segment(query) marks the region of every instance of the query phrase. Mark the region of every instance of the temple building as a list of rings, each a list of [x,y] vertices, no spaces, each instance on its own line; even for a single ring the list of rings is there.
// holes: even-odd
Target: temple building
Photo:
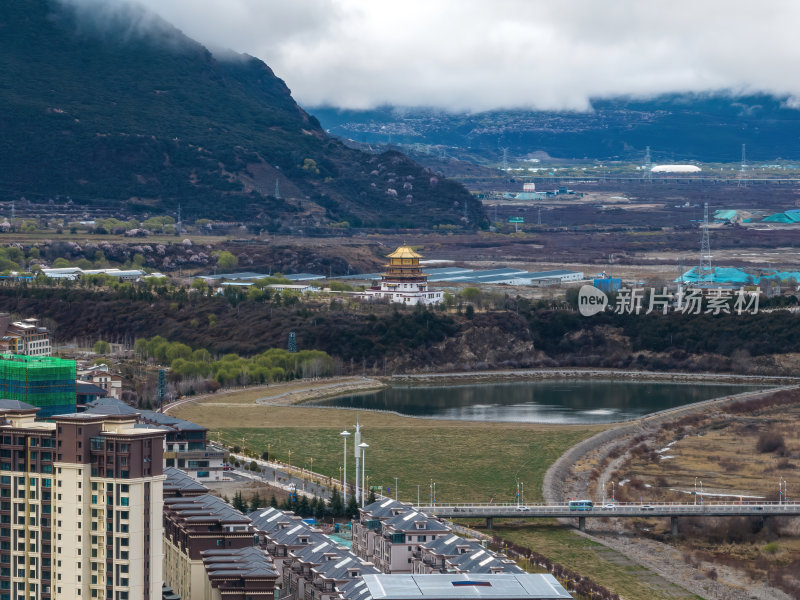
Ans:
[[[363,292],[363,297],[367,299],[386,299],[392,302],[410,305],[423,304],[427,305],[441,303],[444,294],[440,291],[430,291],[427,280],[428,275],[423,273],[419,261],[422,256],[407,246],[400,246],[392,253],[387,256],[389,263],[386,267],[386,272],[381,275],[380,285],[368,289]]]

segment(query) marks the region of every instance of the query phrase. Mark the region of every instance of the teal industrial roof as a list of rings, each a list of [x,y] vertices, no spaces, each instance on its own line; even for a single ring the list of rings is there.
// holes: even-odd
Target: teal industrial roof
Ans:
[[[684,273],[682,277],[675,280],[675,282],[683,281],[689,283],[701,282],[722,283],[733,283],[745,285],[758,285],[761,281],[780,279],[780,280],[795,279],[800,281],[800,271],[793,272],[789,271],[780,271],[773,269],[761,269],[753,273],[749,273],[737,268],[725,267],[713,267],[713,278],[699,275],[697,266]]]

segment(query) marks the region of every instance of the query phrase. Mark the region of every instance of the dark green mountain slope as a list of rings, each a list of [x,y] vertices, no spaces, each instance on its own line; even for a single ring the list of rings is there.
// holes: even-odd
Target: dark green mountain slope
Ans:
[[[460,185],[435,178],[404,156],[395,153],[373,156],[352,150],[326,136],[316,119],[298,107],[285,84],[261,61],[245,55],[216,56],[166,23],[136,7],[110,8],[101,2],[74,4],[52,0],[4,0],[0,5],[0,198],[7,200],[22,195],[38,200],[66,194],[77,202],[121,206],[121,210],[174,211],[180,202],[187,216],[245,219],[277,228],[281,224],[310,225],[347,221],[354,225],[462,224],[463,202],[468,202],[471,227],[483,218],[481,208]],[[280,187],[280,198],[274,197],[276,179]]]

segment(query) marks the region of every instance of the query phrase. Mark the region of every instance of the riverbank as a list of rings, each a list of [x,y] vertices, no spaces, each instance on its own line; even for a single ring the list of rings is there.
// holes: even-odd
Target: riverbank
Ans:
[[[635,421],[606,430],[573,446],[551,465],[543,479],[543,497],[547,503],[562,502],[565,497],[599,497],[603,494],[602,483],[610,481],[613,474],[627,457],[628,453],[619,454],[622,448],[653,439],[676,420],[719,412],[736,403],[765,399],[779,391],[775,389],[761,392],[750,392],[689,405],[649,415]],[[657,572],[671,581],[705,598],[724,600],[735,598],[759,599],[790,598],[786,594],[762,583],[754,582],[731,567],[717,568],[713,563],[699,567],[690,565],[681,559],[681,552],[671,545],[644,538],[640,535],[622,536],[620,526],[613,522],[607,524],[601,523],[593,524],[593,534],[579,534],[619,552],[638,564]],[[787,386],[782,389],[797,390],[799,386]],[[715,448],[709,447],[706,452],[713,454]]]
[[[699,382],[716,383],[782,385],[800,384],[800,377],[749,375],[739,375],[731,373],[642,371],[607,369],[590,369],[564,368],[562,369],[529,369],[462,372],[407,374],[397,374],[390,377],[377,377],[382,381],[391,383],[410,382],[421,384],[442,384],[447,382],[472,383],[486,383],[507,381],[578,378],[587,379],[627,380],[663,382]]]

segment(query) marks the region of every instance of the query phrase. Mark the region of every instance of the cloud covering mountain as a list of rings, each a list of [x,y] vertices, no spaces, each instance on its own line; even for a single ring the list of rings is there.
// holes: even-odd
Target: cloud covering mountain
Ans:
[[[481,110],[518,107],[551,110],[587,110],[592,97],[626,95],[647,96],[671,92],[730,90],[736,93],[766,92],[790,98],[789,103],[800,105],[800,80],[792,75],[800,57],[800,45],[796,44],[796,25],[800,20],[800,3],[784,0],[761,2],[672,0],[651,2],[579,0],[436,0],[198,0],[138,0],[206,46],[246,52],[267,62],[285,80],[301,104],[361,108],[385,104],[439,107],[454,110]],[[98,10],[99,0],[67,0],[86,3]],[[120,5],[124,0],[105,0],[105,6]]]

